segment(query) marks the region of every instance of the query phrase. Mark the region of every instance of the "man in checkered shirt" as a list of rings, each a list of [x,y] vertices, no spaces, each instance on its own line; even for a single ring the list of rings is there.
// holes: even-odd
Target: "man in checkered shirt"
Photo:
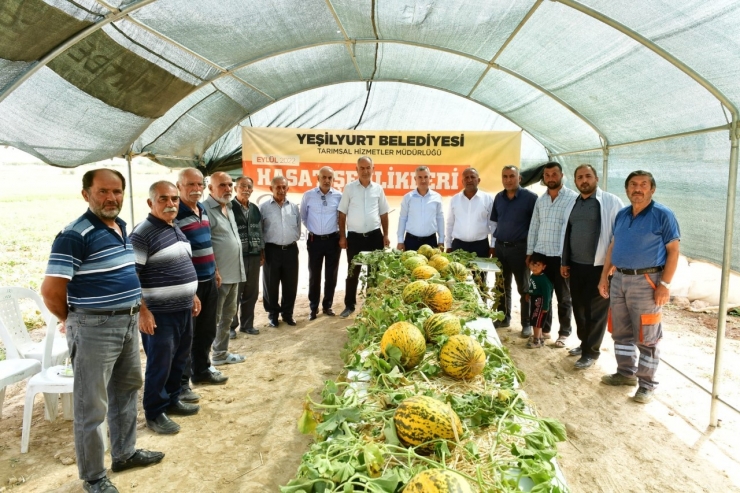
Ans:
[[[547,192],[538,198],[530,224],[527,243],[527,263],[530,255],[535,251],[547,257],[545,273],[552,283],[558,302],[559,336],[553,346],[557,347],[565,347],[565,342],[571,332],[572,303],[568,279],[562,277],[560,271],[564,229],[563,225],[567,218],[565,214],[571,207],[579,194],[563,185],[563,174],[561,165],[556,162],[549,162],[544,166],[543,181],[547,187]],[[549,340],[552,323],[552,309],[547,313],[543,326],[543,337]]]

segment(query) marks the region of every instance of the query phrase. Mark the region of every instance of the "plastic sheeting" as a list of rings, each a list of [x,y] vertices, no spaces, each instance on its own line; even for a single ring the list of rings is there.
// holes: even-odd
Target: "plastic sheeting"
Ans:
[[[500,1],[410,0],[188,0],[5,0],[0,7],[0,144],[12,145],[57,166],[74,166],[130,152],[144,154],[171,167],[202,165],[232,154],[238,143],[236,125],[324,128],[487,130],[524,129],[523,165],[537,164],[554,155],[567,164],[585,158],[601,170],[601,149],[609,145],[609,187],[614,190],[632,168],[647,168],[658,175],[659,198],[675,208],[684,229],[684,248],[692,255],[718,261],[729,144],[726,133],[730,116],[740,104],[740,3],[734,0],[646,0],[636,3],[601,0],[504,0]],[[696,169],[712,169],[711,198],[696,188]],[[631,146],[623,144],[710,129],[710,133]]]

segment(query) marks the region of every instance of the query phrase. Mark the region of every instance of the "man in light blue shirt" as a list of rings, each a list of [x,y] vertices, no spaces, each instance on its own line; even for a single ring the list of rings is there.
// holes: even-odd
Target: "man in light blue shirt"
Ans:
[[[318,179],[318,186],[306,192],[302,198],[300,208],[301,221],[308,231],[307,244],[307,250],[309,258],[309,284],[308,295],[310,310],[309,320],[316,320],[321,290],[321,277],[323,264],[325,264],[324,296],[322,302],[322,311],[325,315],[334,316],[332,308],[334,294],[337,281],[338,269],[341,252],[339,245],[338,216],[338,207],[342,197],[342,193],[332,187],[335,172],[329,167],[323,167],[319,170]]]
[[[444,219],[441,195],[429,188],[430,178],[429,168],[425,166],[420,166],[416,169],[414,178],[417,185],[416,189],[405,194],[402,200],[397,234],[398,238],[397,250],[416,250],[424,244],[434,247],[444,248]]]

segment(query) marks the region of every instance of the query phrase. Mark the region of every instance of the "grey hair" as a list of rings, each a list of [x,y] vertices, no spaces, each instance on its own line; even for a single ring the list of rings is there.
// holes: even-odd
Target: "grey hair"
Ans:
[[[149,198],[153,201],[155,201],[157,197],[157,189],[161,186],[168,185],[177,190],[177,187],[172,183],[166,180],[161,180],[152,184],[149,188]]]

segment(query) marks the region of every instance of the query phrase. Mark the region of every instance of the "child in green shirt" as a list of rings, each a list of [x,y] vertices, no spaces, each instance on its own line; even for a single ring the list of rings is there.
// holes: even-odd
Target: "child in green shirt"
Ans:
[[[531,311],[530,316],[533,329],[533,335],[526,347],[531,349],[544,347],[544,340],[542,334],[542,328],[545,315],[550,309],[553,290],[553,284],[546,276],[544,272],[546,265],[546,259],[544,255],[534,252],[529,259],[529,267],[531,271],[527,298],[530,303]]]

